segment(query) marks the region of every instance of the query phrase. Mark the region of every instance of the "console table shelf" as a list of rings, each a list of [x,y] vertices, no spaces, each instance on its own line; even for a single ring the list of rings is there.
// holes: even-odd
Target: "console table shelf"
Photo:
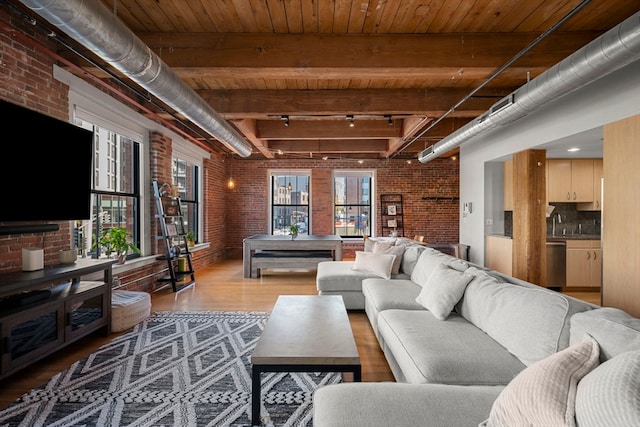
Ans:
[[[107,260],[82,259],[73,264],[53,267],[31,272],[15,272],[0,275],[0,378],[5,377],[37,361],[92,332],[102,329],[106,335],[110,334],[112,265],[117,261]],[[91,279],[97,278],[102,271],[102,280],[89,281],[81,279],[85,276],[92,275]]]

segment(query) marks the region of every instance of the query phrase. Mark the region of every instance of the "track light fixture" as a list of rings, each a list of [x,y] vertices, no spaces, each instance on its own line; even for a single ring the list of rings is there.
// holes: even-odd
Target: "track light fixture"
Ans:
[[[347,115],[347,119],[349,120],[349,127],[354,127],[355,125],[354,120],[354,116],[352,115]]]
[[[283,115],[282,117],[281,115],[281,120],[285,121],[284,122],[284,126],[287,127],[289,126],[289,116],[287,115]]]
[[[389,127],[393,125],[392,116],[390,115],[385,115],[384,117],[387,119]]]

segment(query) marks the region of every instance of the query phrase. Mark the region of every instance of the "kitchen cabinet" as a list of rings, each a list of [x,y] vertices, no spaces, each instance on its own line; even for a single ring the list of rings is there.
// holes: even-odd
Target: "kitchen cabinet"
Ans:
[[[601,287],[602,281],[602,253],[600,240],[567,240],[566,245],[566,287]]]
[[[504,211],[513,211],[513,199],[513,160],[506,160],[503,167],[504,171],[503,181],[504,197],[503,201],[504,207]]]
[[[485,266],[490,269],[511,276],[512,274],[513,242],[511,238],[505,236],[491,235],[487,235],[485,238]]]
[[[589,203],[577,203],[577,210],[588,211],[600,211],[602,207],[602,189],[601,187],[603,175],[603,159],[593,159],[593,201]]]
[[[593,202],[594,186],[594,159],[548,159],[548,202]]]

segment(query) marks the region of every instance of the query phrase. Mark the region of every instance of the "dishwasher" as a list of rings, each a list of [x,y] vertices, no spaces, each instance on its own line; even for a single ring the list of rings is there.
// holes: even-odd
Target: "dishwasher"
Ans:
[[[547,278],[547,288],[563,288],[566,284],[566,242],[562,241],[551,241],[546,243]]]

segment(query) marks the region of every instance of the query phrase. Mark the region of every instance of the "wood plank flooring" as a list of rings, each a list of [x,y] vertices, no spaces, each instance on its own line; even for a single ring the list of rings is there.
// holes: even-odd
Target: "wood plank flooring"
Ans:
[[[174,294],[169,287],[152,294],[152,311],[270,311],[279,295],[313,295],[317,293],[315,285],[315,271],[283,272],[276,274],[265,274],[259,279],[243,279],[242,260],[227,260],[196,271],[196,285]],[[76,361],[92,352],[115,336],[105,337],[98,334],[93,334],[76,342],[41,361],[35,363],[26,369],[0,381],[0,408],[4,408],[20,396],[41,384]],[[393,381],[394,379],[367,319],[363,311],[349,311],[349,317],[362,362],[362,380],[370,382]],[[574,295],[599,305],[599,293],[587,292]]]

